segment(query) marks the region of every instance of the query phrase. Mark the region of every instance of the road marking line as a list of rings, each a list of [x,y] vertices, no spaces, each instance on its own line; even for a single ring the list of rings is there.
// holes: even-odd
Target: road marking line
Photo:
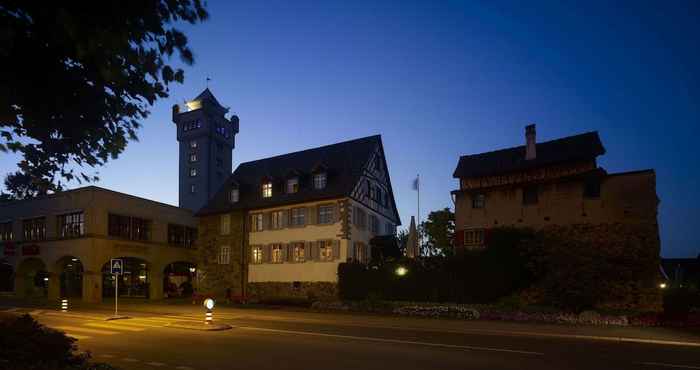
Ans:
[[[170,319],[171,322],[173,320],[171,319],[176,319],[178,321],[193,321],[197,322],[204,321],[204,315],[199,319],[189,316],[181,316],[165,315],[164,318],[166,318]]]
[[[123,321],[118,323],[120,324],[118,325],[127,326],[137,327],[152,328],[161,327],[164,325],[156,325],[152,323],[143,323],[135,321],[132,319],[127,322]]]
[[[156,362],[148,362],[144,364],[157,367],[159,367],[166,365],[164,363]]]
[[[194,368],[187,366],[178,366],[174,369],[183,370],[194,370]]]
[[[94,329],[72,326],[56,326],[55,329],[58,329],[64,331],[71,331],[71,332],[75,331],[89,333],[93,334],[108,335],[118,334],[118,332],[112,331]]]
[[[20,309],[16,307],[14,308],[10,308],[3,311],[4,312],[15,312],[19,310]]]
[[[95,327],[104,328],[115,330],[132,331],[136,332],[146,330],[142,328],[127,327],[127,326],[103,323],[87,323],[83,325]]]
[[[37,316],[42,314],[43,312],[43,310],[34,310],[28,313],[31,315]]]
[[[98,355],[98,357],[108,358],[112,358],[116,357],[114,355],[106,354],[100,354],[102,355]]]
[[[457,345],[438,343],[424,342],[395,339],[391,339],[371,337],[353,336],[347,335],[331,334],[310,332],[287,330],[250,327],[237,327],[240,329],[291,334],[306,335],[345,339],[359,340],[368,341],[388,343],[405,344],[409,344],[425,346],[447,348],[467,350],[485,351],[511,353],[540,356],[544,355],[545,353],[520,350],[505,349],[501,348],[484,347]]]
[[[641,362],[643,363],[639,363],[639,364],[647,366],[658,366],[670,368],[694,369],[700,369],[700,366],[679,365],[670,364],[653,362]]]
[[[139,362],[139,360],[138,359],[130,358],[124,358],[121,360],[128,362]]]
[[[91,338],[91,336],[80,335],[66,332],[65,335],[69,337],[72,337],[76,339],[81,340]]]

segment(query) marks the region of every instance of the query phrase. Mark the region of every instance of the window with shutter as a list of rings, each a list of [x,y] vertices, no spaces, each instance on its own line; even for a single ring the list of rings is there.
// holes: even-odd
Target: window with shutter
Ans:
[[[230,247],[228,246],[221,246],[219,252],[218,264],[229,264],[230,262]]]
[[[253,246],[252,249],[251,253],[252,261],[253,264],[259,264],[263,263],[263,254],[262,247],[260,246]]]

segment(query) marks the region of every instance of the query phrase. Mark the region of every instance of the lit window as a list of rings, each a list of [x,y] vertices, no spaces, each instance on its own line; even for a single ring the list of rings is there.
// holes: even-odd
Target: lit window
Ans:
[[[294,243],[293,246],[293,261],[298,263],[303,262],[305,262],[305,247],[303,242],[298,242],[300,243]]]
[[[331,261],[334,259],[332,241],[328,240],[324,241],[320,241],[318,242],[319,252],[319,259],[322,261]]]
[[[195,153],[191,153],[189,159],[190,162],[197,162],[197,154]]]
[[[197,175],[197,169],[195,168],[190,168],[189,172],[189,176],[192,177],[196,177]]]
[[[474,248],[483,247],[485,238],[485,229],[473,229],[469,230],[464,230],[464,243],[465,247]]]
[[[323,189],[326,187],[327,179],[326,173],[318,173],[313,176],[314,189]]]
[[[194,184],[191,184],[190,189],[190,193],[194,194],[196,192],[196,188]]]
[[[230,229],[231,219],[229,214],[224,214],[220,216],[220,234],[223,235],[227,235],[230,233]]]
[[[58,227],[59,237],[63,238],[70,237],[74,237],[83,236],[85,233],[84,213],[81,212],[74,213],[57,216],[58,223]]]
[[[485,195],[483,194],[476,194],[472,196],[472,208],[477,209],[481,209],[485,207]]]
[[[24,240],[31,241],[44,240],[46,236],[46,217],[38,217],[40,218],[28,219],[23,221],[23,226]]]
[[[306,208],[293,208],[291,211],[291,225],[296,226],[301,226],[305,225],[305,220]]]
[[[221,246],[219,251],[218,262],[220,264],[229,264],[230,262],[230,247],[228,246]]]
[[[283,248],[281,244],[273,244],[271,248],[271,254],[270,258],[272,263],[282,263],[283,261]]]
[[[263,215],[264,214],[260,213],[259,214],[255,214],[252,216],[253,220],[253,230],[256,231],[263,231]]]
[[[290,194],[298,192],[299,188],[299,179],[295,177],[287,180],[287,193]]]
[[[284,217],[284,212],[280,210],[281,211],[275,211],[271,212],[271,228],[274,229],[280,229],[283,227]]]
[[[271,182],[267,182],[262,184],[262,195],[264,198],[268,198],[272,196],[272,184]]]
[[[335,207],[332,205],[322,205],[318,207],[318,223],[321,224],[329,224],[333,223],[333,219]]]
[[[192,149],[196,149],[198,146],[198,144],[196,140],[191,140],[189,144],[190,144],[190,148]]]
[[[263,261],[263,255],[262,246],[254,246],[252,249],[252,263],[255,264],[261,264]]]
[[[232,188],[230,192],[230,202],[233,203],[237,203],[239,200],[239,189],[235,188]]]

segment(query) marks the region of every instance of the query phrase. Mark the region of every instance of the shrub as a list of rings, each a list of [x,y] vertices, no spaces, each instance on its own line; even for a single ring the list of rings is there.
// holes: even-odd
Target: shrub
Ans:
[[[67,336],[63,333],[46,327],[38,323],[29,314],[18,317],[8,318],[0,321],[0,359],[7,361],[0,364],[3,369],[31,370],[36,369],[49,370],[72,369],[111,369],[111,366],[104,364],[92,364],[88,362],[90,355],[85,353],[77,353],[76,340]]]
[[[688,289],[677,287],[668,290],[664,296],[663,304],[664,316],[667,319],[677,321],[685,321],[689,314],[694,298],[692,293]]]

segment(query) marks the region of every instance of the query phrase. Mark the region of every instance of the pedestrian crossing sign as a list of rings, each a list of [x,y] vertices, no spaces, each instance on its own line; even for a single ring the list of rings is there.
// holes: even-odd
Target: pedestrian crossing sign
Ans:
[[[118,274],[122,274],[123,272],[123,263],[122,259],[111,259],[111,273],[116,275]]]

